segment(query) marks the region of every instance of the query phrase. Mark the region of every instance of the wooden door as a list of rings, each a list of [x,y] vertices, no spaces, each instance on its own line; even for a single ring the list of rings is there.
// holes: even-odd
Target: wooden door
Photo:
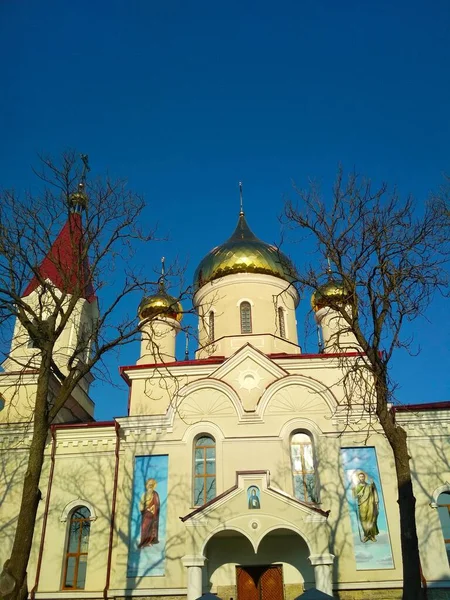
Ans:
[[[237,596],[238,600],[283,600],[284,595],[283,590],[282,567],[277,565],[271,565],[268,566],[237,567]]]

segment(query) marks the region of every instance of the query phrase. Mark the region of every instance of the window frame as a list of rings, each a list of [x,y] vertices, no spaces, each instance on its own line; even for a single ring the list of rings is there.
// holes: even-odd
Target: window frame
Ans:
[[[198,507],[202,506],[217,496],[217,446],[215,438],[210,433],[201,433],[195,437],[193,448],[193,483],[192,488],[193,506]],[[214,448],[214,473],[207,473],[207,469],[206,465],[207,461],[207,454],[206,450],[209,448]],[[203,472],[199,474],[196,473],[196,450],[203,450]],[[203,480],[203,492],[202,490],[203,500],[201,503],[197,502],[196,493],[196,481],[199,479]],[[214,486],[214,494],[213,498],[207,499],[208,491],[208,480],[213,480]],[[199,445],[199,440],[204,438],[208,438],[212,443]]]
[[[278,322],[279,336],[283,339],[287,339],[285,311],[282,307],[278,307],[277,309],[278,317]]]
[[[240,326],[241,334],[244,335],[252,334],[253,330],[252,321],[252,307],[251,303],[247,300],[242,300],[239,305],[240,317]],[[246,323],[244,327],[244,317],[247,321],[247,313],[248,315],[248,324]],[[248,326],[248,331],[244,329]]]
[[[61,589],[65,591],[85,590],[86,583],[89,549],[89,545],[91,530],[92,513],[87,505],[81,504],[77,504],[71,511],[67,519],[68,523],[66,540],[65,545],[63,575]],[[72,525],[75,521],[80,523],[78,534],[77,548],[77,552],[71,552],[70,547],[72,531]],[[85,557],[86,569],[85,575],[82,587],[78,587],[78,575],[80,563],[80,557]],[[73,586],[67,586],[67,573],[70,558],[75,558],[75,563],[73,579]],[[81,553],[81,547],[83,528],[83,524],[88,524],[88,531],[86,551]],[[89,513],[87,517],[73,518],[79,509],[84,509]]]
[[[215,314],[213,310],[210,310],[208,316],[208,333],[209,343],[214,342],[215,338]]]
[[[289,446],[290,466],[294,497],[298,500],[310,504],[318,504],[319,500],[318,496],[317,481],[317,474],[315,456],[315,450],[314,439],[311,433],[305,430],[296,430],[291,433],[289,441]],[[298,471],[294,469],[293,445],[297,445],[301,447],[300,456],[302,470]],[[310,446],[311,448],[312,469],[308,470],[306,467],[305,455],[303,447]],[[303,487],[304,499],[300,498],[296,495],[295,477],[301,477]],[[307,475],[313,475],[314,479],[314,484],[313,488],[314,496],[310,494],[306,483]],[[308,437],[310,443],[295,443],[294,439],[296,435],[303,435]]]
[[[450,538],[445,538],[444,533],[443,525],[440,513],[439,512],[439,508],[446,508],[448,513],[448,519],[450,524],[450,491],[444,489],[439,495],[436,500],[436,507],[438,510],[438,516],[441,530],[442,538],[443,539],[447,557],[450,566],[450,546]],[[443,498],[440,503],[439,499],[444,495],[448,497],[448,503],[442,503]]]

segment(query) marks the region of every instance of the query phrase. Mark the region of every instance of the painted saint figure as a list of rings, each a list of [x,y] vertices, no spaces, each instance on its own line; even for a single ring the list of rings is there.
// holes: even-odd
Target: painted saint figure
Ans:
[[[159,525],[160,503],[159,494],[154,490],[157,484],[156,480],[152,478],[145,481],[146,491],[142,495],[140,500],[139,509],[141,513],[141,537],[139,545],[140,549],[145,547],[154,545],[159,543],[158,534]]]
[[[353,496],[357,501],[358,511],[358,517],[363,533],[362,542],[370,541],[375,542],[379,532],[377,522],[379,511],[379,499],[377,489],[373,480],[370,484],[366,479],[366,474],[361,471],[357,474],[359,480],[352,489]]]
[[[251,490],[248,500],[248,508],[251,509],[260,509],[260,502],[257,491],[260,491],[256,489],[258,488],[253,487]]]

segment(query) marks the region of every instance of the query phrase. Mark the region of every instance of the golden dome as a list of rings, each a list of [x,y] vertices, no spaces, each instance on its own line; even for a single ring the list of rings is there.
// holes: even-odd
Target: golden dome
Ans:
[[[313,294],[311,298],[311,305],[315,313],[316,312],[325,306],[329,306],[330,302],[335,303],[339,302],[346,303],[350,303],[351,297],[351,292],[345,284],[341,281],[330,280],[318,288]]]
[[[165,290],[164,284],[160,284],[160,288],[158,293],[143,298],[138,309],[138,315],[140,320],[159,316],[168,317],[177,320],[179,323],[182,319],[182,305],[177,299],[169,295]]]
[[[207,283],[224,276],[239,273],[260,273],[274,276],[291,283],[297,279],[295,268],[291,262],[276,246],[267,244],[256,237],[247,224],[243,213],[241,211],[236,229],[232,235],[226,242],[210,251],[198,266],[194,275],[194,286],[196,291]]]

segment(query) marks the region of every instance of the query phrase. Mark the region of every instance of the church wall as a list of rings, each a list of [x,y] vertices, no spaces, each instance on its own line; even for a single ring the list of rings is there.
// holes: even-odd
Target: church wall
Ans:
[[[425,577],[431,581],[450,580],[450,568],[445,548],[441,526],[437,509],[433,505],[441,491],[450,491],[450,442],[448,413],[440,411],[436,414],[411,415],[406,426],[408,434],[408,446],[410,451],[413,476],[414,493],[416,498],[416,517],[423,573]]]

